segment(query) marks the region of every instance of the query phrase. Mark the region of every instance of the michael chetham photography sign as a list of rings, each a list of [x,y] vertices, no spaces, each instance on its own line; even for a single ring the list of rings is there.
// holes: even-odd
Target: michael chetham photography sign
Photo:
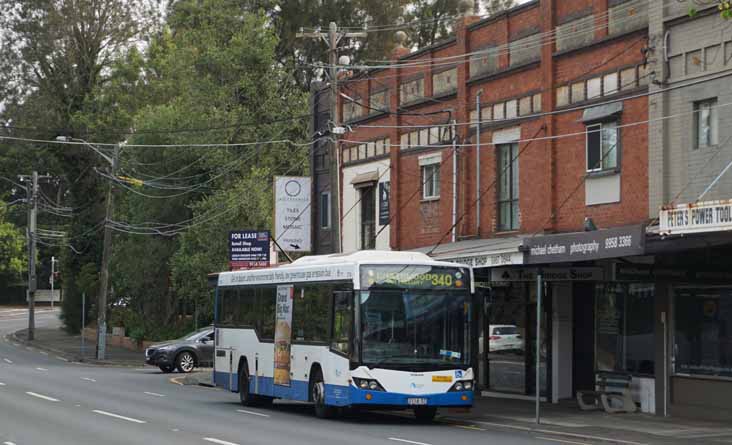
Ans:
[[[592,260],[627,256],[642,255],[644,251],[645,229],[642,225],[584,232],[539,236],[525,239],[523,243],[526,254],[526,264],[535,264]]]

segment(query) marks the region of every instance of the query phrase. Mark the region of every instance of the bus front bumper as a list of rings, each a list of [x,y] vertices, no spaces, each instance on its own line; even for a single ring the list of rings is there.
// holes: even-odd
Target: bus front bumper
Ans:
[[[471,391],[450,392],[430,394],[408,394],[379,391],[363,390],[359,388],[350,387],[350,401],[351,405],[382,407],[395,407],[408,408],[421,406],[440,407],[472,407],[475,394]]]

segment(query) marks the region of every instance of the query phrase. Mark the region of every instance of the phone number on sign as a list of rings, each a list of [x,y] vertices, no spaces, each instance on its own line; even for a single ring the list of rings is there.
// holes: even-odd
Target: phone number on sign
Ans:
[[[632,235],[622,236],[612,237],[605,239],[605,249],[611,249],[628,247],[632,247]]]

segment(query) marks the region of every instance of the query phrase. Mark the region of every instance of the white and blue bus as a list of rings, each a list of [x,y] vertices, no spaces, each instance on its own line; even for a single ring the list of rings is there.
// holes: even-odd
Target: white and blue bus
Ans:
[[[395,409],[410,408],[420,420],[432,420],[438,407],[471,407],[473,402],[474,375],[470,360],[472,276],[468,267],[433,260],[421,253],[364,251],[355,253],[305,257],[280,267],[219,273],[216,291],[215,325],[216,329],[214,379],[216,385],[239,393],[242,404],[250,406],[282,399],[313,402],[318,417],[330,417],[338,407]]]

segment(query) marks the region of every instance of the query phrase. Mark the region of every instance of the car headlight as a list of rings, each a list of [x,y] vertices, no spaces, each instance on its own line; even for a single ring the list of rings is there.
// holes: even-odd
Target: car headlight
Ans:
[[[354,376],[353,380],[354,384],[359,388],[364,390],[379,391],[385,391],[384,389],[377,380],[372,379],[356,378]]]

